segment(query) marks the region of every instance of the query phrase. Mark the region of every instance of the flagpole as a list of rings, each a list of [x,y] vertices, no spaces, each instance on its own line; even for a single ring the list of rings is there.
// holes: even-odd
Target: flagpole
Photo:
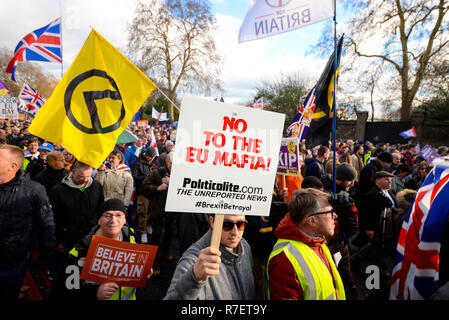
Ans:
[[[62,24],[63,20],[62,18],[63,12],[63,0],[61,0],[60,3],[60,18],[61,22],[60,22],[61,40],[61,79],[62,79],[64,71],[63,73],[64,66],[63,68],[63,22]]]
[[[179,112],[180,110],[176,105],[175,103],[171,101],[163,91],[158,87],[157,88],[162,95],[170,101],[168,102],[171,102],[178,110]]]
[[[333,102],[332,108],[333,112],[333,141],[333,193],[336,193],[336,124],[337,126],[336,117],[337,113],[336,110],[336,94],[337,72],[338,60],[337,53],[337,34],[336,30],[337,26],[336,15],[336,0],[334,0],[334,29],[334,79]]]

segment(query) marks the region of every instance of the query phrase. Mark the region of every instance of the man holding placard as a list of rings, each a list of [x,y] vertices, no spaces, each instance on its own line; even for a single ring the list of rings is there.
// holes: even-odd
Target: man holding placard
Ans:
[[[124,242],[134,244],[136,243],[134,230],[125,224],[127,208],[121,199],[113,198],[103,202],[98,215],[98,225],[93,228],[91,233],[81,239],[69,253],[68,258],[68,265],[55,280],[52,297],[59,299],[65,297],[85,300],[136,300],[136,286],[120,286],[120,281],[125,282],[144,283],[152,275],[151,264],[154,258],[156,248],[148,245],[148,252],[142,251],[144,259],[140,259],[140,255],[127,246],[120,249],[117,243]],[[80,281],[78,266],[83,268]]]
[[[242,238],[246,224],[245,215],[225,215],[220,238],[220,245],[218,250],[211,245],[212,235],[215,224],[215,217],[210,215],[209,219],[212,230],[210,230],[184,253],[179,261],[170,285],[164,300],[250,300],[255,298],[255,291],[252,270],[251,249],[246,240]]]
[[[276,113],[185,96],[183,100],[179,118],[179,124],[165,210],[167,212],[215,214],[209,221],[212,228],[187,250],[180,259],[165,299],[238,299],[243,300],[255,298],[254,280],[251,265],[251,249],[247,242],[242,238],[246,222],[245,216],[269,216],[270,212],[274,182],[276,174],[285,115]]]

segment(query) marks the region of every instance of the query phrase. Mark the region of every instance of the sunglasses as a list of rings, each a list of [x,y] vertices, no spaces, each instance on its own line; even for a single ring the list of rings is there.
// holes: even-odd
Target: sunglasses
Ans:
[[[310,216],[312,216],[324,214],[332,213],[332,215],[336,214],[335,210],[333,209],[330,210],[321,212],[316,212],[311,214]]]
[[[238,231],[240,231],[244,230],[245,226],[247,222],[246,220],[244,221],[240,221],[236,222],[226,221],[223,222],[223,226],[222,227],[224,231],[229,231],[233,230],[235,224],[237,227]]]

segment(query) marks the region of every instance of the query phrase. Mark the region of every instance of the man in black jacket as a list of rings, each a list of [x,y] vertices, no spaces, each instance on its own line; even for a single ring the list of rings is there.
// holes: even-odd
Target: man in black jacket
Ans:
[[[20,131],[19,127],[15,126],[14,125],[11,129],[11,134],[7,136],[7,143],[13,145],[19,146],[22,139],[19,137]]]
[[[142,188],[142,184],[145,179],[150,173],[152,169],[156,169],[159,167],[158,160],[156,154],[156,149],[152,147],[148,147],[133,164],[131,169],[134,180],[134,184],[136,187],[136,191],[137,205],[136,212],[137,210],[138,230],[142,236],[141,243],[148,243],[147,233],[148,217],[149,200],[143,194]]]
[[[275,180],[270,211],[269,216],[246,216],[248,223],[245,229],[244,237],[248,242],[252,248],[253,266],[253,272],[255,287],[256,299],[264,299],[265,290],[263,282],[266,271],[266,264],[271,253],[273,247],[276,243],[277,239],[274,233],[276,228],[280,222],[288,212],[288,203],[284,201],[287,198],[288,192],[287,188],[280,190],[276,178]]]
[[[383,170],[391,165],[392,161],[392,157],[391,153],[385,151],[378,154],[375,159],[373,159],[361,170],[359,178],[359,182],[357,186],[356,197],[355,201],[359,210],[361,208],[362,202],[364,196],[375,184],[375,179],[374,177],[376,172]]]
[[[328,160],[330,152],[329,148],[325,146],[321,146],[318,150],[316,158],[306,159],[305,163],[306,169],[304,177],[311,176],[315,176],[319,179],[321,179],[322,175],[325,173],[324,168],[325,162]]]
[[[30,180],[21,169],[24,157],[23,150],[15,146],[5,144],[0,146],[0,300],[18,300],[25,272],[24,265],[30,254],[34,241],[38,240],[39,258],[31,265],[34,270],[42,269],[52,254],[55,244],[55,227],[52,209],[44,188],[40,184]]]
[[[65,161],[64,156],[61,152],[53,151],[48,154],[46,159],[47,163],[47,168],[43,170],[43,171],[36,175],[35,180],[44,186],[48,194],[53,186],[61,182],[64,177],[71,173],[69,170],[65,169]]]
[[[397,207],[397,205],[393,195],[390,190],[391,189],[393,174],[385,171],[379,171],[374,174],[375,184],[362,198],[362,205],[360,209],[360,228],[362,233],[364,233],[369,240],[373,240],[376,233],[380,233],[380,227],[379,223],[381,215],[385,208]]]
[[[333,194],[330,202],[338,216],[333,237],[326,237],[329,249],[331,253],[335,258],[337,267],[343,282],[345,289],[346,296],[348,300],[359,300],[356,286],[354,281],[350,264],[350,260],[349,239],[358,232],[358,210],[353,200],[350,196],[351,190],[357,177],[357,170],[348,163],[341,163],[336,168],[336,194]],[[325,191],[332,193],[330,188]]]
[[[168,156],[164,165],[151,171],[142,183],[142,192],[150,200],[149,211],[149,224],[152,229],[150,244],[160,246],[156,256],[153,268],[154,270],[154,274],[158,274],[160,271],[159,269],[160,257],[167,261],[173,260],[174,258],[169,252],[171,242],[173,233],[173,228],[176,218],[176,213],[165,213],[165,208],[168,186],[170,182],[170,175],[173,158],[173,152],[168,155]]]
[[[26,155],[25,152],[25,156],[30,162],[26,168],[26,172],[32,180],[35,180],[36,176],[41,172],[46,169],[47,165],[47,161],[46,157],[50,152],[54,151],[53,147],[51,143],[45,142],[39,145],[39,139],[33,139],[29,144],[29,148],[26,150],[34,150],[38,145],[38,152],[31,154]]]
[[[103,189],[99,182],[93,180],[91,176],[93,168],[81,162],[76,162],[71,173],[62,180],[63,181],[52,188],[49,195],[50,201],[53,208],[56,229],[56,253],[53,267],[57,268],[62,258],[75,244],[80,238],[88,234],[97,223],[97,212],[104,201]],[[51,271],[57,273],[56,268]]]
[[[374,177],[375,181],[375,185],[362,197],[362,205],[359,211],[360,232],[356,242],[363,245],[359,251],[352,256],[351,262],[353,266],[361,271],[365,271],[362,265],[375,265],[379,267],[380,271],[380,290],[371,292],[369,294],[376,298],[384,298],[388,297],[389,282],[395,253],[395,245],[392,250],[388,250],[389,246],[383,241],[384,237],[384,232],[382,228],[382,217],[386,217],[389,214],[394,215],[391,211],[398,207],[395,199],[391,191],[392,179],[394,175],[386,171],[381,170],[375,173]]]

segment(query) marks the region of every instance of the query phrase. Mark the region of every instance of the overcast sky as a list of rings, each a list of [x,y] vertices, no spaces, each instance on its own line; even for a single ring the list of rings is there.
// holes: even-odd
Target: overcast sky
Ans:
[[[224,100],[230,103],[243,104],[252,100],[256,92],[255,88],[264,80],[279,79],[281,74],[299,73],[313,85],[321,73],[327,60],[305,55],[305,50],[319,38],[325,22],[320,23],[290,32],[259,40],[238,44],[238,31],[251,4],[251,0],[211,0],[218,24],[216,39],[218,48],[224,59],[224,63],[221,77],[225,88]],[[137,0],[0,0],[4,4],[0,13],[0,46],[10,49],[12,53],[19,40],[28,33],[46,25],[63,14],[63,70],[66,71],[81,48],[90,31],[90,27],[94,28],[112,44],[123,52],[127,44],[127,25],[132,19]],[[61,78],[61,65],[49,63],[38,63],[47,71],[54,73],[56,77]]]

